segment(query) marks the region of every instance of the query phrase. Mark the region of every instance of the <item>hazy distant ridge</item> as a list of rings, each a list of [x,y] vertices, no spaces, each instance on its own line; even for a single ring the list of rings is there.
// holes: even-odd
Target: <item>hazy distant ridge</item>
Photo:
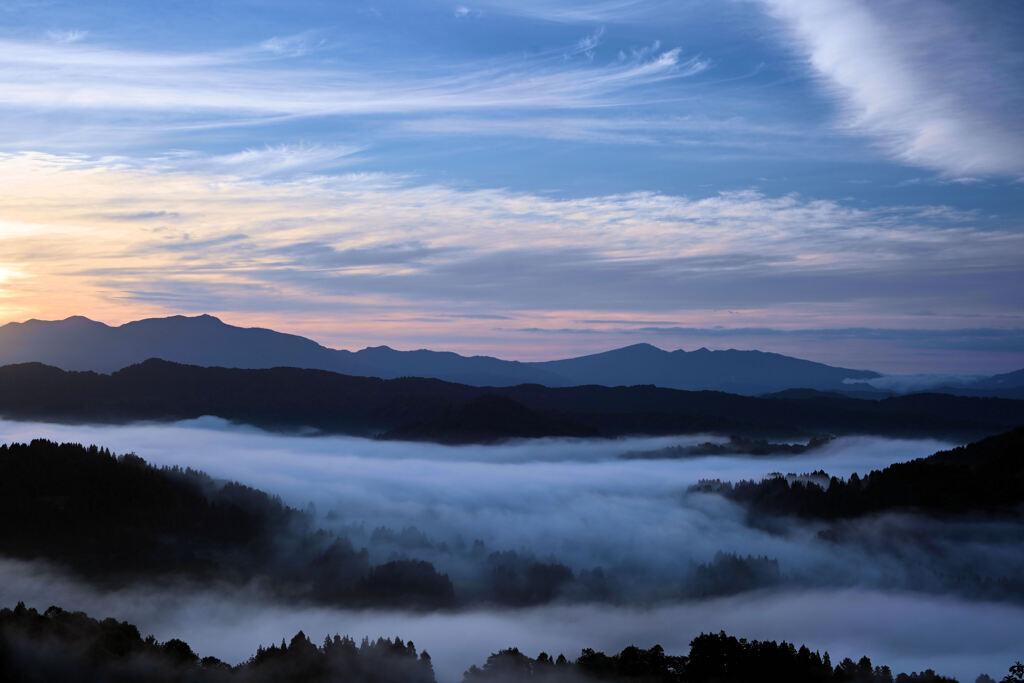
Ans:
[[[750,394],[777,391],[795,387],[840,390],[844,379],[870,379],[880,376],[876,372],[840,368],[772,353],[756,351],[666,351],[644,343],[596,354],[546,362],[523,362],[426,350],[398,351],[385,346],[371,347],[355,352],[327,348],[307,338],[260,328],[245,328],[228,325],[211,315],[191,317],[179,316],[141,320],[114,327],[76,315],[61,321],[32,320],[0,326],[0,364],[39,362],[69,370],[87,370],[109,373],[153,357],[193,365],[258,369],[283,366],[328,370],[345,374],[389,378],[408,376],[434,378],[480,386],[510,386],[532,382],[556,387],[594,384],[610,386],[648,384],[680,389],[708,389]]]

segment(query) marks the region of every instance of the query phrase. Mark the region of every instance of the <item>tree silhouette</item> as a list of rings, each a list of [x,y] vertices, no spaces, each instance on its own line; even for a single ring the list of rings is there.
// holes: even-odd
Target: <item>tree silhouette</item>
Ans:
[[[1024,681],[1024,663],[1019,661],[1009,667],[1009,673],[1002,679],[1002,683],[1019,683]]]

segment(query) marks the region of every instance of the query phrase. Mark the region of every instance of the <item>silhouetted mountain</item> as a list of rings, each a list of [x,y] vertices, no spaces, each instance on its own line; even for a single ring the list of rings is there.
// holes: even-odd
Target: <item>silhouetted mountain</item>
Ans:
[[[582,357],[531,364],[563,378],[562,386],[593,384],[609,386],[627,386],[639,384],[652,384],[663,387],[696,390],[715,390],[743,394],[757,394],[795,387],[826,388],[842,388],[844,379],[867,379],[878,377],[878,373],[840,368],[772,353],[734,350],[713,351],[703,348],[690,352],[680,350],[666,351],[649,344],[637,344],[614,350]]]
[[[511,387],[475,387],[422,378],[381,379],[294,368],[251,370],[199,367],[152,360],[109,374],[66,371],[36,363],[0,367],[0,414],[9,418],[122,423],[143,420],[178,420],[210,415],[269,429],[290,430],[313,428],[325,432],[451,442],[484,442],[526,436],[605,436],[714,432],[759,438],[807,438],[821,434],[872,433],[882,435],[976,438],[1024,424],[1024,401],[922,394],[871,401],[826,394],[799,394],[805,398],[751,397],[715,392],[690,392],[646,386],[622,387],[588,386],[561,388],[527,385]]]
[[[543,362],[522,362],[425,350],[399,351],[383,346],[368,348],[355,352],[327,348],[305,338],[261,328],[244,328],[228,325],[213,316],[203,315],[195,317],[176,316],[141,320],[114,327],[78,316],[59,321],[30,321],[0,326],[0,364],[39,362],[69,370],[111,372],[153,357],[186,364],[257,369],[283,366],[326,370],[354,375],[388,378],[423,377],[480,386],[509,386],[531,382],[549,386],[653,384],[669,388],[722,390],[751,395],[795,387],[842,390],[844,379],[868,379],[880,376],[875,372],[839,368],[775,354],[756,351],[665,351],[645,343],[582,357]]]

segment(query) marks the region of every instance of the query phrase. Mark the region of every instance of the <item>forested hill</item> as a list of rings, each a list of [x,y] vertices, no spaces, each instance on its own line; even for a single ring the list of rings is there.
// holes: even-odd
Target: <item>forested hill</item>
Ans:
[[[913,510],[936,514],[953,514],[975,512],[1019,512],[1019,506],[1024,505],[1024,427],[951,450],[939,452],[929,457],[892,465],[880,471],[873,471],[862,478],[855,474],[845,480],[833,476],[826,487],[800,478],[791,482],[783,477],[773,477],[760,482],[742,481],[734,484],[715,481],[700,482],[693,490],[722,494],[743,504],[757,514],[784,515],[825,519],[849,518],[894,510]]]
[[[211,656],[199,657],[188,643],[176,638],[160,643],[151,636],[143,638],[135,625],[110,619],[96,620],[81,612],[69,612],[53,605],[41,613],[20,603],[14,609],[0,609],[0,681],[59,681],[63,683],[137,683],[141,681],[161,683],[276,683],[284,681],[310,683],[341,681],[348,683],[436,683],[430,656],[426,651],[418,654],[414,643],[381,638],[374,641],[364,639],[358,646],[353,639],[335,634],[317,647],[301,630],[288,642],[258,648],[250,659],[234,666]]]
[[[13,609],[0,609],[0,679],[12,681],[62,681],[76,683],[123,683],[139,681],[214,683],[328,682],[367,683],[433,683],[435,678],[430,654],[399,638],[355,641],[338,635],[328,636],[319,647],[301,630],[287,643],[258,648],[250,659],[234,666],[209,655],[201,658],[193,650],[193,645],[202,651],[204,644],[172,639],[161,644],[151,636],[143,638],[135,625],[110,619],[97,620],[79,612],[71,613],[53,605],[41,613],[20,603]],[[777,681],[797,683],[957,683],[930,670],[911,674],[894,674],[888,666],[874,664],[866,656],[855,662],[847,657],[833,665],[829,655],[784,642],[737,639],[724,633],[701,634],[691,642],[689,655],[669,655],[658,645],[646,650],[632,646],[610,655],[587,648],[574,660],[542,653],[533,659],[513,647],[491,655],[481,667],[473,666],[466,672],[463,683],[585,683],[603,681],[614,683],[747,683]]]
[[[647,385],[628,387],[589,386],[558,388],[530,385],[510,387],[477,387],[421,378],[380,379],[293,368],[250,370],[200,367],[150,360],[107,375],[88,372],[69,372],[36,363],[0,367],[0,414],[7,418],[118,423],[145,420],[177,420],[209,415],[270,429],[293,430],[312,428],[323,432],[454,443],[551,436],[602,436],[719,432],[752,437],[806,437],[824,433],[943,437],[970,440],[1024,424],[1024,401],[931,394],[917,394],[874,401],[810,391],[759,397],[665,389]]]
[[[105,449],[37,440],[27,444],[0,445],[0,555],[27,560],[43,559],[100,584],[120,586],[127,582],[167,577],[202,582],[217,580],[242,584],[258,579],[281,597],[350,606],[445,607],[455,603],[452,582],[427,562],[400,559],[373,566],[365,549],[357,551],[347,539],[313,529],[309,516],[258,490],[235,483],[216,482],[199,471],[152,467],[134,455],[115,456]]]

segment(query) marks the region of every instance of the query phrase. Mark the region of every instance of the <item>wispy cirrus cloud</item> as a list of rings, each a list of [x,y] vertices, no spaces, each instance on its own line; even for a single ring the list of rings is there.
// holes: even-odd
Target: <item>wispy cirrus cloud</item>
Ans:
[[[586,142],[652,146],[668,144],[739,148],[749,147],[786,149],[787,154],[802,154],[826,140],[825,132],[753,122],[739,117],[713,118],[701,115],[681,116],[583,116],[570,114],[561,116],[543,115],[526,115],[514,117],[466,116],[447,115],[404,119],[394,125],[396,130],[454,136],[463,135],[540,138]],[[796,148],[795,141],[801,142],[800,148]]]
[[[671,7],[671,3],[664,0],[521,0],[477,0],[473,5],[499,13],[558,23],[585,23],[618,22],[630,23],[650,20],[660,11]]]
[[[263,178],[280,175],[292,175],[335,170],[355,162],[358,154],[366,147],[311,144],[293,145],[270,145],[259,148],[248,148],[238,152],[216,155],[203,154],[192,151],[178,151],[150,161],[154,165],[162,164],[170,170],[214,173],[246,178]]]
[[[663,50],[645,59],[596,64],[563,60],[564,51],[549,51],[536,56],[419,66],[406,60],[373,68],[339,59],[329,67],[289,62],[304,43],[300,40],[271,39],[252,49],[183,54],[130,51],[79,44],[40,44],[0,39],[0,107],[17,109],[143,112],[177,115],[229,116],[239,120],[247,116],[290,117],[481,110],[572,109],[636,102],[635,90],[628,100],[619,97],[624,90],[695,75],[706,68],[706,60],[684,57],[678,48]],[[570,49],[583,55],[593,49],[579,42]],[[280,57],[285,62],[272,66],[266,64],[267,55]]]
[[[1019,76],[1024,50],[1016,39],[1024,25],[1024,16],[1011,4],[993,5],[994,11],[969,12],[967,8],[943,1],[906,0],[898,3],[872,0],[761,0],[771,14],[783,21],[792,42],[829,89],[834,92],[844,106],[843,125],[851,132],[872,137],[891,155],[906,163],[937,170],[952,178],[985,175],[1024,176],[1024,101]]]

